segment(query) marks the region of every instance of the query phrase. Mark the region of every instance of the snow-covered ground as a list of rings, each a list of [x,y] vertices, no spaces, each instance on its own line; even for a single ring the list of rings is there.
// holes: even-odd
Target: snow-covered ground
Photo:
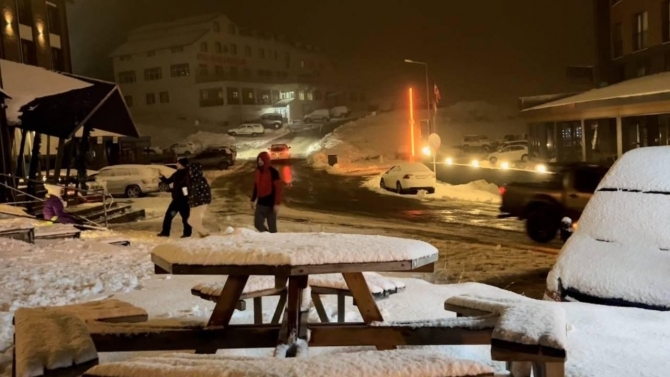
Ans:
[[[444,200],[451,199],[456,200],[480,202],[497,204],[501,202],[498,186],[481,180],[462,185],[451,185],[441,182],[437,182],[435,186],[435,194],[429,194],[425,191],[421,191],[417,194],[411,195],[400,195],[392,191],[380,188],[380,183],[381,175],[376,175],[365,180],[361,186],[381,194],[405,197],[415,198],[419,200]]]
[[[190,318],[205,321],[211,314],[214,304],[191,295],[190,288],[201,283],[214,283],[221,278],[209,276],[174,276],[153,274],[149,254],[153,246],[166,241],[148,237],[132,237],[133,246],[129,247],[103,245],[91,239],[57,242],[44,246],[32,246],[16,241],[3,240],[0,249],[0,282],[3,286],[0,297],[0,353],[0,376],[10,376],[12,336],[11,320],[13,311],[20,306],[59,305],[113,297],[144,308],[148,311],[151,318]],[[666,376],[670,366],[670,360],[667,356],[667,345],[670,340],[670,313],[633,309],[604,307],[585,304],[568,303],[560,305],[566,314],[568,359],[566,376],[583,377],[594,377]],[[515,298],[514,294],[492,287],[480,284],[435,285],[423,280],[412,278],[400,278],[399,274],[394,277],[406,286],[405,290],[377,303],[386,321],[436,320],[455,316],[442,308],[446,298],[466,294],[509,300]],[[431,351],[483,362],[501,371],[503,364],[490,361],[490,349],[486,346],[442,346],[423,348]],[[273,349],[233,350],[219,353],[230,356],[271,356]],[[362,351],[368,347],[332,349],[311,349],[310,356],[341,352]],[[253,323],[253,311],[234,312],[233,323]],[[120,354],[102,354],[101,363],[128,359],[139,355],[130,353]],[[265,298],[263,317],[266,322],[272,317],[277,298]],[[361,321],[360,315],[349,299],[346,308],[346,320]],[[336,297],[325,297],[324,302],[327,314],[336,318]],[[316,309],[310,308],[310,320],[317,321]]]
[[[409,140],[408,115],[406,111],[395,111],[365,118],[343,125],[314,145],[311,149],[310,161],[314,167],[326,169],[335,174],[372,174],[383,171],[398,161],[398,153],[409,152]],[[505,109],[483,102],[464,102],[438,110],[437,127],[442,143],[439,154],[458,156],[462,154],[452,147],[460,144],[465,135],[476,134],[487,135],[492,142],[508,134],[522,134],[526,132],[526,126],[515,110]],[[328,166],[327,155],[338,155],[338,164],[333,167]],[[420,111],[415,119],[422,119],[423,115]]]

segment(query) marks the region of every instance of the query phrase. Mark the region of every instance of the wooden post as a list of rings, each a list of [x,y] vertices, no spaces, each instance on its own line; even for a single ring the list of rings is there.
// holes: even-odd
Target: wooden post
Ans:
[[[61,170],[64,156],[65,152],[64,144],[64,140],[61,138],[59,138],[57,149],[57,155],[55,165],[54,179],[56,183],[57,182],[60,175]]]
[[[28,131],[24,129],[21,134],[21,142],[19,150],[17,165],[17,170],[16,174],[17,178],[23,176],[25,172],[25,143]]]
[[[262,297],[255,297],[254,299],[253,297],[254,309],[254,324],[260,325],[263,324],[263,318],[262,301]]]
[[[286,305],[287,298],[287,294],[285,291],[280,294],[279,299],[275,312],[271,321],[271,324],[277,324],[280,322],[282,314]]]
[[[307,323],[301,323],[301,310],[303,289],[307,288],[308,282],[308,278],[307,274],[302,276],[293,276],[289,277],[288,300],[287,310],[285,315],[287,315],[285,339],[279,339],[280,344],[288,344],[288,338],[295,333],[298,337],[302,331],[301,327],[306,327]]]
[[[50,162],[50,157],[51,145],[50,140],[51,142],[51,136],[47,136],[47,140],[46,147],[47,148],[46,153],[46,172],[45,176],[47,181],[49,180],[49,173],[51,165]]]

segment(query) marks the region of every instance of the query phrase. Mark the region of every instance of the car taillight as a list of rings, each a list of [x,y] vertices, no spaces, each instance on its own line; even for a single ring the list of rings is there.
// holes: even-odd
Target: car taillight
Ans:
[[[413,175],[411,174],[407,174],[403,176],[403,179],[409,179],[413,178]]]
[[[502,186],[500,187],[499,188],[499,192],[501,196],[504,196],[505,195],[507,191],[506,187]]]

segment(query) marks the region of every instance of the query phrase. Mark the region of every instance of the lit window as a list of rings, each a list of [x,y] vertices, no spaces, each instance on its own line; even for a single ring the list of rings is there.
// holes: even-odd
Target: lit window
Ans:
[[[171,77],[181,77],[188,76],[190,75],[190,71],[189,64],[185,63],[187,64],[182,64],[172,65],[171,68]]]
[[[200,90],[200,107],[207,107],[222,106],[224,105],[223,92],[223,88],[212,88]]]
[[[303,91],[299,91],[298,98],[300,100],[305,100],[305,92]]]
[[[648,12],[641,12],[634,15],[633,30],[633,50],[636,51],[641,50],[647,48],[648,42]]]
[[[312,101],[314,100],[313,92],[309,91],[307,93],[307,100]]]
[[[145,69],[144,73],[144,77],[146,81],[153,81],[162,79],[162,69],[159,67],[155,67],[157,68],[153,68]]]

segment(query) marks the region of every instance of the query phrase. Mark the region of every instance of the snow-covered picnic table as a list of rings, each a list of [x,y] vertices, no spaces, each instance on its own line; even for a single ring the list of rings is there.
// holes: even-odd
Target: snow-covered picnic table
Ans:
[[[279,334],[279,344],[293,345],[297,339],[306,339],[308,330],[307,313],[303,308],[309,305],[308,283],[309,275],[331,274],[342,274],[365,323],[347,325],[358,330],[368,328],[372,333],[377,328],[369,326],[374,322],[384,322],[383,318],[362,272],[429,272],[438,258],[438,250],[425,242],[388,237],[318,233],[300,234],[271,234],[242,231],[232,235],[210,237],[196,241],[190,240],[160,245],[153,250],[152,257],[157,273],[192,275],[226,275],[227,279],[207,327],[234,328],[229,324],[236,306],[251,275],[274,275],[276,288],[288,286],[288,300],[286,312]],[[359,336],[367,337],[374,334],[355,332]],[[359,345],[369,344],[369,340],[360,339]],[[214,348],[200,350],[204,352],[215,352]],[[356,339],[350,339],[349,343],[356,344]]]

